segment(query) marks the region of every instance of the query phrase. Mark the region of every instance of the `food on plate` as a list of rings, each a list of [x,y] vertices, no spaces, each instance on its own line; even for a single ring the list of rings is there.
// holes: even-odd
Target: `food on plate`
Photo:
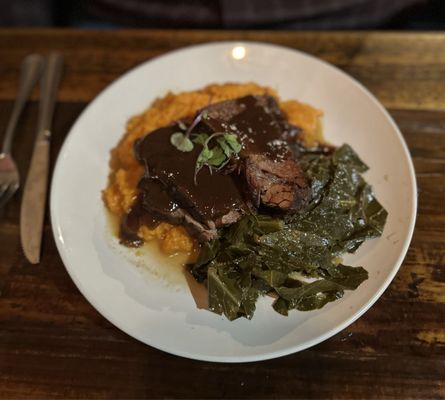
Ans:
[[[121,140],[111,153],[109,182],[103,193],[103,199],[109,212],[120,220],[127,214],[137,193],[137,184],[143,173],[143,167],[135,158],[133,149],[135,140],[157,129],[192,115],[202,108],[210,104],[249,95],[269,94],[278,99],[276,92],[269,88],[259,86],[253,83],[237,84],[233,82],[221,85],[210,85],[200,90],[175,94],[170,93],[163,97],[156,100],[142,113],[131,118],[127,124],[126,131]],[[170,254],[181,252],[188,252],[193,253],[197,248],[197,242],[190,237],[182,226],[163,222],[155,227],[143,225],[139,228],[138,237],[145,242],[156,240],[165,254]],[[321,140],[320,131],[320,121],[322,113],[318,110],[310,106],[294,100],[279,102],[280,109],[284,111],[290,123],[301,128],[304,133],[302,137],[307,145],[311,146]]]
[[[184,251],[193,254],[189,267],[190,273],[208,289],[209,309],[230,319],[253,316],[257,298],[264,293],[275,297],[273,308],[285,316],[290,309],[307,310],[316,309],[342,296],[345,290],[354,290],[369,276],[364,268],[341,265],[340,256],[346,252],[354,252],[366,239],[381,235],[387,215],[361,174],[368,169],[347,143],[338,148],[323,143],[320,126],[321,111],[296,101],[281,101],[272,89],[254,84],[209,85],[200,91],[169,95],[158,100],[142,114],[130,120],[126,134],[112,153],[109,186],[103,191],[103,198],[109,210],[121,220],[120,237],[122,243],[129,246],[138,246],[155,238],[166,253]]]

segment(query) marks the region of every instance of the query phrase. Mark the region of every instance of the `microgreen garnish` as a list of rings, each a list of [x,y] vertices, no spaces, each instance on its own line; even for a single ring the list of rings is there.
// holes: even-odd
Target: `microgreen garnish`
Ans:
[[[204,145],[204,144],[208,138],[208,135],[204,133],[200,133],[198,134],[194,134],[192,138],[192,142],[195,142],[193,143]]]
[[[170,140],[171,144],[175,147],[180,151],[184,152],[188,152],[192,151],[194,146],[192,142],[184,133],[180,132],[176,132],[171,135]]]
[[[179,150],[183,152],[189,152],[193,150],[193,144],[190,139],[190,135],[193,130],[199,123],[203,118],[208,119],[208,112],[204,111],[199,113],[191,124],[188,128],[182,121],[178,121],[178,127],[184,131],[185,131],[185,134],[180,132],[173,133],[170,139],[171,144]]]
[[[242,147],[238,140],[238,136],[224,132],[217,132],[209,136],[202,134],[197,135],[193,140],[195,143],[199,143],[203,145],[203,149],[199,155],[196,164],[194,178],[195,184],[197,184],[196,178],[202,167],[206,165],[210,168],[210,172],[212,172],[212,168],[218,170],[223,168],[229,162],[231,157],[239,153]],[[209,149],[209,144],[215,137],[217,145],[216,145]]]
[[[203,148],[198,156],[195,166],[194,179],[195,184],[197,184],[197,175],[203,166],[207,166],[211,174],[213,169],[219,170],[226,166],[232,156],[236,155],[240,152],[242,147],[236,134],[225,132],[216,132],[211,135],[204,133],[192,133],[193,129],[204,119],[209,119],[208,111],[203,111],[196,116],[192,123],[188,127],[181,121],[178,122],[178,127],[186,132],[176,132],[171,135],[170,140],[171,144],[178,150],[182,152],[191,152],[194,148],[194,144],[198,144],[203,146]],[[211,148],[208,147],[213,138],[217,143]],[[234,129],[233,124],[229,128]]]
[[[203,111],[204,112],[201,112],[196,116],[194,120],[188,128],[186,132],[186,136],[189,137],[194,128],[200,123],[203,118],[204,115],[208,116],[207,112]],[[207,117],[206,118],[207,120]]]
[[[238,136],[234,134],[229,133],[225,133],[223,137],[224,137],[225,142],[229,145],[234,153],[239,153],[242,147],[238,140]]]
[[[214,167],[219,168],[223,165],[227,158],[220,147],[215,146],[212,150],[213,153],[211,158],[208,160],[208,164]]]

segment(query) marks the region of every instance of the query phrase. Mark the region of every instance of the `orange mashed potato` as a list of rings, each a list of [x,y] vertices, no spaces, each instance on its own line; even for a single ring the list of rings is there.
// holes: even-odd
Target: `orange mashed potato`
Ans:
[[[295,100],[281,101],[273,88],[259,86],[254,83],[237,84],[232,82],[226,84],[214,84],[207,86],[200,90],[178,93],[169,93],[163,97],[155,100],[146,110],[130,119],[127,124],[125,134],[111,153],[109,181],[107,187],[102,193],[103,201],[110,212],[120,220],[129,210],[137,194],[137,184],[143,172],[143,167],[135,160],[133,152],[133,144],[135,140],[154,130],[167,125],[175,121],[194,114],[200,109],[210,104],[249,95],[269,94],[277,99],[280,107],[291,124],[298,126],[303,130],[303,139],[306,145],[310,146],[322,141],[321,132],[321,120],[322,112],[308,105]],[[157,240],[162,251],[167,254],[174,254],[180,252],[192,253],[197,247],[197,243],[191,238],[182,226],[176,226],[163,222],[153,229],[143,226],[139,230],[138,234],[145,242]]]

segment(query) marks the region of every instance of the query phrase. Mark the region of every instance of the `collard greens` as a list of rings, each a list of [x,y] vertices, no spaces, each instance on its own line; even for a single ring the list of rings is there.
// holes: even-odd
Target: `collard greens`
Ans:
[[[346,252],[353,252],[367,239],[381,236],[388,212],[376,200],[370,187],[360,175],[368,169],[349,145],[343,145],[330,155],[311,153],[304,154],[299,161],[311,181],[312,199],[308,207],[301,213],[292,215],[283,219],[260,214],[246,216],[237,223],[222,231],[219,239],[204,245],[196,263],[189,269],[197,280],[205,283],[208,289],[210,310],[225,315],[230,321],[239,317],[253,318],[257,297],[266,293],[276,297],[272,308],[286,316],[291,308],[304,311],[322,308],[327,303],[342,297],[345,290],[354,290],[369,276],[365,268],[347,266],[339,263],[339,256]]]

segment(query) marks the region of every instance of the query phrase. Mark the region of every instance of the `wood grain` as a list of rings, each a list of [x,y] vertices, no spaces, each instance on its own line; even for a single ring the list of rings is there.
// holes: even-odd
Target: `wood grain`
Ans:
[[[302,49],[334,63],[357,78],[383,101],[401,129],[414,159],[419,189],[419,212],[414,236],[404,264],[389,288],[380,299],[363,317],[334,337],[315,347],[294,355],[264,362],[234,365],[197,362],[169,355],[144,345],[122,333],[97,313],[81,295],[67,274],[57,252],[47,215],[44,234],[42,263],[34,267],[25,261],[20,248],[18,220],[21,191],[5,210],[0,225],[0,398],[374,398],[414,399],[423,398],[445,398],[445,77],[445,34],[322,33],[260,32],[82,32],[46,31],[0,31],[0,132],[4,131],[15,94],[18,66],[23,56],[32,51],[44,52],[57,47],[66,54],[67,69],[56,114],[51,161],[52,167],[69,128],[88,102],[108,83],[137,63],[171,49],[208,40],[243,39],[267,41]],[[26,110],[14,148],[21,174],[25,176],[31,151],[38,105],[32,101]]]
[[[233,40],[251,40],[275,43],[304,51],[319,57],[341,68],[359,80],[389,108],[445,110],[445,36],[435,33],[388,33],[383,35],[375,32],[352,33],[348,32],[306,32],[302,33],[259,31],[232,31],[228,32],[214,31],[107,31],[85,32],[61,30],[57,31],[49,30],[0,30],[0,72],[3,78],[0,82],[0,99],[14,99],[17,81],[16,67],[29,51],[44,52],[55,49],[63,52],[69,69],[61,90],[60,99],[70,101],[88,101],[119,75],[141,62],[170,50],[193,44],[210,41]]]

